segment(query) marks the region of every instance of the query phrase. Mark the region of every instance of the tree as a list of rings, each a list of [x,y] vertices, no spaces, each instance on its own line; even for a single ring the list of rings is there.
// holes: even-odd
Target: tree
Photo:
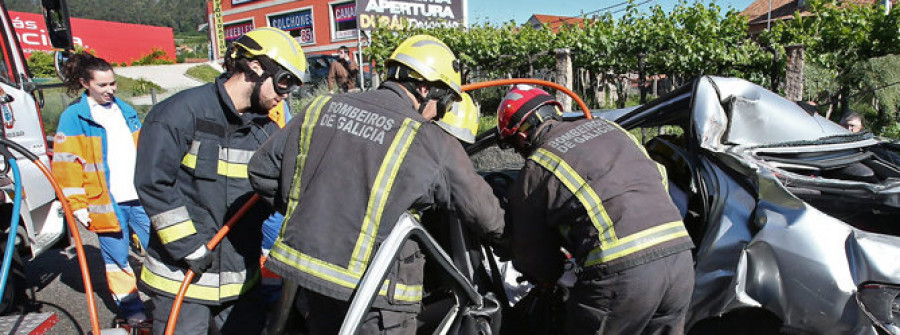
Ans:
[[[885,16],[881,7],[842,5],[824,0],[810,0],[811,17],[798,15],[753,39],[749,36],[747,20],[735,11],[722,14],[716,4],[679,2],[669,13],[656,6],[647,12],[641,11],[632,2],[618,21],[608,14],[587,19],[582,26],[561,26],[556,33],[547,27],[517,26],[513,21],[499,26],[485,24],[463,29],[440,28],[393,31],[377,29],[365,54],[379,66],[403,39],[413,34],[428,33],[445,41],[457,54],[462,65],[464,82],[510,77],[538,77],[553,72],[553,50],[566,47],[572,51],[574,67],[580,71],[581,93],[586,103],[603,106],[597,88],[612,84],[618,87],[620,108],[626,102],[628,89],[634,83],[624,76],[629,74],[664,75],[681,83],[700,74],[740,77],[765,86],[778,81],[785,68],[784,46],[799,44],[805,45],[810,78],[806,80],[805,96],[818,97],[820,104],[842,97],[854,97],[854,104],[867,103],[877,124],[874,130],[889,129],[899,120],[894,89],[877,89],[895,80],[896,58],[877,58],[900,52],[900,10]],[[488,101],[483,106],[494,107],[502,95],[502,89],[477,91],[476,101]]]
[[[828,0],[809,0],[809,16],[804,16],[797,12],[793,19],[774,27],[771,32],[763,33],[761,40],[765,43],[778,46],[797,44],[803,45],[807,52],[807,61],[823,68],[825,72],[833,73],[837,83],[837,90],[827,102],[840,101],[842,111],[847,112],[850,107],[852,90],[860,87],[863,77],[851,74],[855,67],[871,58],[900,53],[900,15],[900,11],[893,11],[887,16],[880,6],[859,5]],[[841,113],[836,113],[835,120],[841,117]]]
[[[27,60],[28,67],[31,72],[31,75],[36,78],[54,78],[57,76],[54,63],[54,54],[49,52],[35,51],[30,54]]]

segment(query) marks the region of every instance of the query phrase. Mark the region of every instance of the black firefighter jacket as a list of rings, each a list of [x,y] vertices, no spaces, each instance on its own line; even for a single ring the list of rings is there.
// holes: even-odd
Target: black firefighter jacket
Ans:
[[[559,247],[564,245],[586,270],[595,270],[602,274],[617,272],[694,247],[678,213],[667,192],[665,170],[649,158],[643,148],[631,135],[614,123],[596,119],[570,122],[547,121],[539,129],[531,153],[509,193],[510,232],[512,237],[512,252],[514,264],[517,269],[539,281],[555,281],[562,271]]]
[[[137,166],[135,176],[135,185],[141,202],[151,220],[152,231],[146,259],[140,277],[141,283],[160,295],[175,296],[188,266],[182,259],[208,242],[227,221],[253,194],[247,175],[247,164],[255,149],[280,128],[266,116],[250,113],[238,114],[223,85],[225,79],[221,77],[214,83],[184,91],[156,105],[146,118],[137,149]],[[199,303],[216,304],[235,299],[253,286],[259,277],[259,262],[261,238],[261,223],[272,210],[261,201],[231,229],[213,252],[213,265],[189,287],[186,298]]]
[[[285,224],[269,255],[266,268],[306,288],[338,300],[349,300],[379,245],[388,235],[403,212],[409,209],[421,210],[433,205],[448,209],[481,236],[499,236],[504,226],[502,212],[488,185],[479,177],[458,142],[416,112],[410,100],[397,84],[389,82],[374,91],[319,97],[293,119],[282,132],[275,135],[260,148],[250,162],[250,179],[258,193],[278,210],[286,213]],[[387,281],[373,305],[378,308],[417,312],[421,298],[424,257],[415,242],[407,242],[400,253],[398,265],[389,272]]]

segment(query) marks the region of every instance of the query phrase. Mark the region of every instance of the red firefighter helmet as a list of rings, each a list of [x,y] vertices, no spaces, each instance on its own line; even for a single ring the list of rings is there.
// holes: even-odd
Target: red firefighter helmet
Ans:
[[[528,85],[519,84],[514,86],[506,95],[499,105],[497,113],[498,129],[501,141],[516,133],[529,116],[540,107],[549,104],[555,104],[560,110],[563,106],[552,96],[544,90]]]

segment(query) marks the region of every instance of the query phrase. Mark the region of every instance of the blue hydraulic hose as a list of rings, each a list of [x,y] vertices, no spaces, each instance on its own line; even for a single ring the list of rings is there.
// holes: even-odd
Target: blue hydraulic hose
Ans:
[[[22,182],[18,165],[14,157],[10,154],[7,164],[9,164],[12,170],[14,178],[14,200],[10,223],[9,232],[6,244],[2,266],[0,270],[0,299],[2,299],[6,286],[15,249],[15,243],[19,222],[19,214],[22,197]]]

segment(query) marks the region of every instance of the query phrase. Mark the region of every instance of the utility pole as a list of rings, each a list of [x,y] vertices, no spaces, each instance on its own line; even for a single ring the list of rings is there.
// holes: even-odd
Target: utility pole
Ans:
[[[646,55],[642,50],[638,55],[638,70],[640,94],[640,103],[643,104],[647,103],[646,98],[647,94],[646,85],[646,73],[645,69],[646,65],[645,63],[646,59]]]
[[[567,48],[555,49],[556,63],[556,75],[555,82],[571,90],[573,87],[573,72],[571,50]],[[561,103],[565,112],[571,111],[572,98],[566,94],[558,91],[556,94],[557,101]]]
[[[363,31],[357,28],[357,52],[358,56],[356,60],[359,68],[358,72],[360,85],[359,84],[360,91],[365,91],[365,86],[366,88],[364,73],[365,72],[363,60],[363,48],[362,37]]]

